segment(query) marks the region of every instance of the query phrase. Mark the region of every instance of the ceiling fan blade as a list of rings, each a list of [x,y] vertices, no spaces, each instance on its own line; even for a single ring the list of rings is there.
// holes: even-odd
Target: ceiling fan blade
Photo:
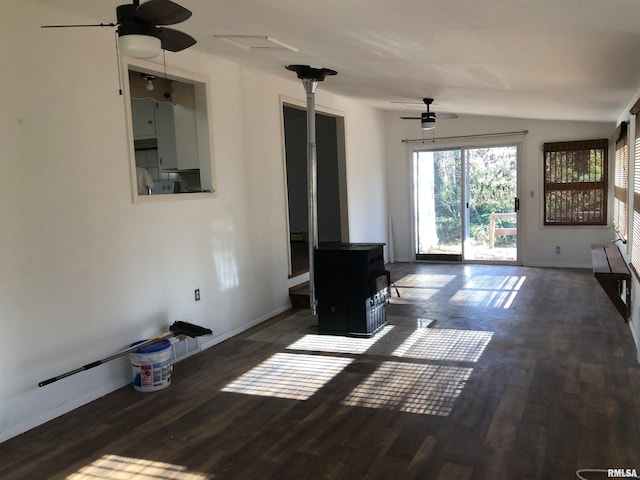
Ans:
[[[160,37],[162,44],[162,49],[168,51],[177,52],[188,48],[197,43],[197,41],[191,36],[183,32],[170,28],[162,27],[159,29],[161,34]]]
[[[453,113],[435,113],[436,118],[439,119],[457,119],[458,117],[458,115]]]
[[[191,11],[169,0],[150,0],[141,4],[136,8],[135,13],[136,17],[155,25],[170,25],[180,23],[191,17],[192,13]]]
[[[398,118],[402,119],[419,120],[421,120],[421,117],[412,117],[402,116]]]
[[[42,25],[41,28],[59,28],[82,27],[114,27],[117,25],[114,23],[102,23],[98,24],[76,24],[54,25]]]

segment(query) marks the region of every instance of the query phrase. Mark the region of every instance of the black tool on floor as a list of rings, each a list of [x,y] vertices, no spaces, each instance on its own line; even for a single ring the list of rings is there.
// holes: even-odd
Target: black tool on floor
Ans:
[[[193,338],[206,335],[211,335],[212,331],[210,329],[196,325],[183,321],[175,321],[170,327],[169,331],[147,340],[133,345],[104,359],[98,360],[68,372],[38,383],[38,387],[42,387],[77,373],[91,369],[112,360],[123,356],[138,350],[139,349],[160,341],[177,336],[188,336]]]

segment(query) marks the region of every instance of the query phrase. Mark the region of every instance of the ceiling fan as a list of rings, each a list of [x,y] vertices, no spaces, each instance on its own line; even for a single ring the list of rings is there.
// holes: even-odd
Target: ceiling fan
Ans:
[[[145,59],[152,58],[160,54],[162,50],[177,52],[188,48],[196,43],[195,39],[186,33],[170,28],[165,27],[162,25],[173,25],[184,21],[191,17],[191,11],[169,0],[149,0],[143,3],[138,0],[132,0],[132,4],[123,4],[116,8],[117,23],[111,23],[64,25],[45,25],[41,28],[92,27],[117,27],[118,47],[126,55],[134,58]]]
[[[423,102],[427,107],[427,112],[422,113],[420,117],[411,117],[403,116],[399,118],[404,119],[421,120],[421,125],[423,130],[430,130],[436,127],[435,126],[436,118],[443,119],[451,119],[458,118],[458,115],[451,113],[438,113],[430,111],[430,105],[433,103],[434,99],[430,98],[423,98]]]

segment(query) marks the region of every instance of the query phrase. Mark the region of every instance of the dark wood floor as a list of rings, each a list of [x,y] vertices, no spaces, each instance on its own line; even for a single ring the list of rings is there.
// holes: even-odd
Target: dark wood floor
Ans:
[[[589,271],[488,266],[394,264],[389,268],[402,297],[393,297],[387,311],[391,325],[371,340],[316,335],[315,320],[305,311],[291,311],[175,365],[172,386],[154,393],[138,393],[129,386],[0,445],[0,479],[102,479],[139,478],[192,480],[208,478],[272,479],[574,479],[578,469],[640,468],[640,372],[630,331]],[[607,478],[595,473],[583,478]]]

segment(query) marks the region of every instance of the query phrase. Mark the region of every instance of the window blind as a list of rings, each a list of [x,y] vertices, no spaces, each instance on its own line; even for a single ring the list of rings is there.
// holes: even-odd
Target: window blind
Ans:
[[[613,138],[616,146],[615,155],[614,201],[613,205],[614,213],[613,225],[619,237],[625,241],[627,240],[628,196],[628,145],[627,122],[622,122],[615,131]]]
[[[631,245],[631,263],[636,274],[640,272],[640,123],[638,115],[640,109],[632,109],[631,113],[636,115],[635,135],[634,156],[634,163],[633,168],[634,174],[633,197],[633,227]]]

